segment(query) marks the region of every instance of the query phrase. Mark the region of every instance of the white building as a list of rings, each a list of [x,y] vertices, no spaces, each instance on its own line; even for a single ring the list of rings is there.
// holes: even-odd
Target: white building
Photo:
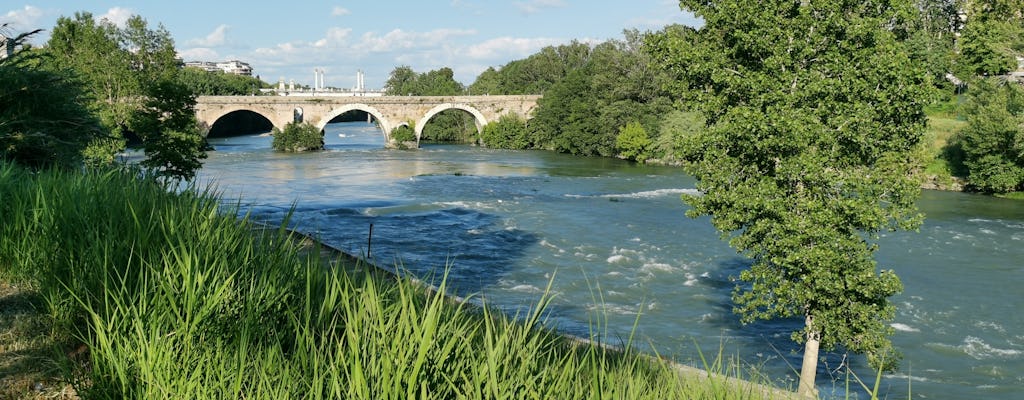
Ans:
[[[185,66],[188,67],[198,68],[212,72],[222,72],[232,74],[248,76],[252,76],[252,67],[247,63],[236,60],[231,60],[220,62],[196,61],[185,62]]]
[[[4,59],[13,56],[15,44],[12,38],[9,38],[2,34],[0,34],[0,59]]]

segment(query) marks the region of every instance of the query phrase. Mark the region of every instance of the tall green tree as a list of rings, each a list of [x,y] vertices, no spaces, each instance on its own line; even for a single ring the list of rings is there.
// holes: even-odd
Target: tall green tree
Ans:
[[[390,74],[389,79],[385,82],[384,91],[386,95],[398,96],[419,95],[420,91],[417,80],[417,74],[410,66],[398,66]]]
[[[590,58],[592,49],[590,45],[575,40],[568,44],[556,46],[548,46],[524,59],[510,62],[496,70],[492,68],[485,70],[469,88],[471,93],[487,93],[497,95],[537,94],[542,94],[553,85],[568,76],[571,72],[580,68],[587,64]]]
[[[640,122],[647,132],[657,132],[660,118],[671,109],[669,100],[662,89],[665,73],[651,66],[651,60],[644,43],[644,35],[637,31],[626,31],[624,40],[610,40],[594,47],[583,65],[573,70],[545,91],[543,98],[539,100],[534,119],[530,124],[533,147],[586,156],[613,156],[617,155],[616,140],[620,128],[632,122]]]
[[[210,95],[223,96],[233,95],[237,96],[259,94],[259,89],[270,86],[256,77],[246,76],[226,73],[219,71],[208,71],[198,68],[185,67],[179,73],[179,80],[192,92],[198,96]]]
[[[967,76],[991,76],[1004,74],[1017,68],[1016,56],[1024,56],[1024,4],[1024,0],[994,0],[986,1],[971,0],[963,2],[962,7],[966,17],[966,22],[959,40],[959,54],[957,59],[959,70]]]
[[[894,271],[879,269],[873,257],[880,230],[917,228],[922,219],[914,203],[920,192],[913,153],[919,145],[925,125],[923,109],[928,83],[926,73],[911,60],[904,45],[917,14],[910,0],[826,1],[718,1],[684,0],[679,3],[705,21],[699,30],[682,30],[652,38],[656,58],[680,80],[675,90],[685,91],[707,119],[708,127],[684,142],[683,156],[703,195],[683,197],[693,208],[686,213],[692,217],[707,215],[732,246],[752,259],[752,265],[738,277],[745,283],[734,290],[735,310],[744,322],[777,318],[802,318],[805,326],[792,334],[792,339],[805,345],[799,391],[806,396],[814,395],[819,349],[831,350],[840,346],[853,353],[866,353],[871,364],[881,368],[894,368],[897,357],[889,338],[895,309],[888,299],[903,288]]]
[[[103,160],[112,161],[114,150],[101,151],[105,140],[109,140],[108,133],[88,108],[89,100],[80,82],[67,72],[48,68],[49,60],[45,54],[37,50],[26,49],[17,51],[10,57],[0,59],[0,159],[11,160],[31,168],[44,168],[48,167],[71,168],[79,167],[83,162],[98,163]],[[40,31],[34,31],[7,38],[12,46],[21,46],[26,38]]]
[[[914,25],[914,30],[908,41],[912,56],[915,60],[923,65],[935,83],[941,85],[947,82],[946,75],[953,72],[953,60],[955,53],[954,48],[957,34],[962,28],[959,12],[958,0],[914,0],[915,4],[919,11],[919,17]]]
[[[119,136],[134,135],[140,139],[148,159],[142,163],[159,176],[175,180],[187,180],[192,178],[205,157],[205,141],[196,123],[194,113],[195,95],[180,79],[181,66],[170,34],[162,25],[152,30],[141,16],[131,16],[122,29],[105,20],[97,22],[90,13],[76,13],[74,18],[60,17],[46,46],[57,67],[73,70],[83,81],[95,100],[91,107],[99,116],[105,127]]]
[[[399,66],[393,70],[385,84],[385,94],[399,96],[449,96],[461,94],[464,90],[463,85],[454,79],[454,73],[451,68],[445,67],[423,73],[416,73],[410,66]]]

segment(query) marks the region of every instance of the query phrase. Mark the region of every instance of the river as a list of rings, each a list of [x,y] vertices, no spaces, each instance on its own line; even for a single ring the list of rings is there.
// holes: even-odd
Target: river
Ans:
[[[259,220],[280,221],[294,206],[293,226],[343,251],[369,256],[377,263],[430,279],[447,273],[453,290],[514,314],[535,305],[550,281],[552,300],[547,323],[565,332],[620,344],[632,336],[636,347],[700,367],[698,349],[711,357],[720,349],[778,385],[794,387],[801,358],[788,336],[802,321],[776,321],[742,325],[731,311],[732,279],[748,264],[721,240],[707,218],[687,219],[680,194],[694,192],[694,180],[677,168],[635,165],[615,159],[584,158],[539,151],[501,151],[469,146],[429,145],[414,151],[384,150],[382,134],[369,123],[328,124],[324,153],[284,154],[271,151],[269,136],[244,136],[210,140],[214,148],[199,175],[200,182],[213,182],[227,202],[240,204]],[[917,398],[938,399],[1024,399],[1024,281],[1024,202],[957,193],[925,191],[918,205],[928,218],[919,232],[886,233],[877,254],[880,266],[896,270],[906,289],[893,299],[898,308],[893,341],[905,356],[899,372],[885,376],[882,391],[891,399]],[[842,393],[845,377],[836,373],[844,358],[834,353],[820,364],[818,385],[822,393]],[[866,381],[874,380],[860,355],[849,361]]]

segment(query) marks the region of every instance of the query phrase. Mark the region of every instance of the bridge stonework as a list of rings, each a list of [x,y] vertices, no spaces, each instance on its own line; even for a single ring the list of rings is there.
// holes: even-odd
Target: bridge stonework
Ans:
[[[199,122],[211,128],[218,119],[237,111],[250,111],[265,117],[278,129],[283,129],[286,124],[295,120],[297,114],[302,114],[302,120],[323,129],[332,119],[350,111],[356,110],[370,113],[383,131],[386,142],[390,143],[390,131],[397,126],[414,123],[417,141],[420,139],[424,125],[436,114],[449,109],[461,109],[473,115],[478,129],[506,114],[515,114],[528,120],[541,95],[513,95],[508,96],[387,96],[371,97],[349,96],[201,96],[197,98],[196,113]]]

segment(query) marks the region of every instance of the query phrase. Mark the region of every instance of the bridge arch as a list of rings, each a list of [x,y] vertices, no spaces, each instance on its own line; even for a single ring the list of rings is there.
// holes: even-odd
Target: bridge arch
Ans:
[[[272,127],[278,127],[278,121],[275,121],[274,115],[263,112],[260,110],[249,107],[233,107],[222,110],[211,117],[202,122],[205,124],[204,135],[209,135],[209,134],[217,124],[227,117],[244,113],[249,113],[254,114],[268,121]]]
[[[424,127],[430,120],[432,118],[439,113],[451,109],[457,109],[470,113],[474,118],[478,134],[480,134],[482,129],[488,122],[485,116],[476,108],[466,104],[456,103],[446,103],[437,106],[428,111],[425,115],[415,126],[416,141],[419,142],[423,132]]]
[[[385,137],[385,142],[390,141],[390,130],[393,128],[388,120],[384,118],[384,114],[376,108],[366,104],[353,103],[355,104],[347,104],[341,107],[332,110],[328,113],[324,115],[316,125],[322,132],[328,123],[335,118],[351,111],[361,111],[370,114],[378,123]]]

